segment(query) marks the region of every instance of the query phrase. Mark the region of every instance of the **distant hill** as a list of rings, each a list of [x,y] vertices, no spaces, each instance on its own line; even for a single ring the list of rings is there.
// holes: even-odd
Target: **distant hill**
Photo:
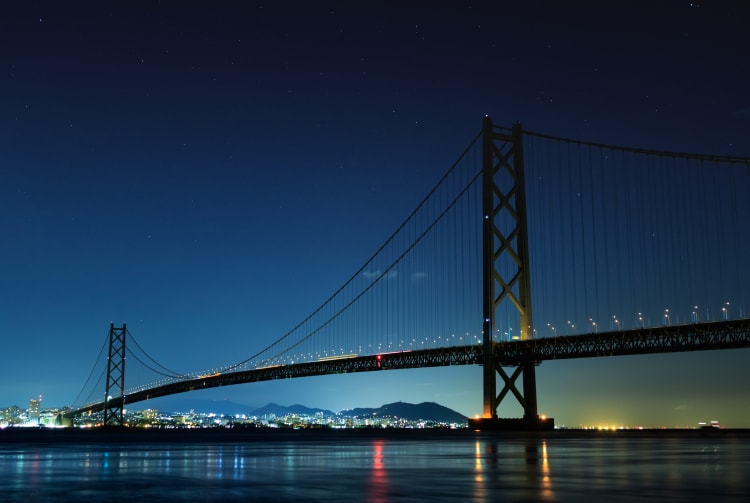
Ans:
[[[358,408],[341,411],[340,415],[352,417],[368,418],[375,417],[388,417],[399,418],[416,421],[420,420],[441,422],[448,423],[462,423],[467,421],[467,417],[453,410],[433,402],[425,402],[418,404],[413,404],[402,402],[389,403],[378,408]]]
[[[261,417],[272,414],[278,417],[293,414],[311,416],[321,413],[326,417],[340,416],[365,418],[380,417],[400,418],[415,421],[423,420],[450,423],[465,423],[468,419],[458,412],[433,402],[425,402],[418,404],[398,402],[383,405],[376,408],[359,408],[344,410],[338,413],[326,409],[312,408],[298,404],[287,406],[271,403],[259,408],[224,400],[197,400],[184,397],[167,398],[138,403],[139,407],[133,407],[134,411],[149,408],[155,408],[162,411],[174,412],[186,412],[190,411],[230,415],[243,414],[250,416]]]

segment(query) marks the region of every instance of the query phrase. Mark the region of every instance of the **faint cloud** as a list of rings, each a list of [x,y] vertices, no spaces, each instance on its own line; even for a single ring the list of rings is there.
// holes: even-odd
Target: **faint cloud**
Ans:
[[[428,274],[425,272],[415,272],[417,273],[413,273],[411,277],[413,281],[423,280],[428,278]]]
[[[397,278],[398,274],[396,270],[391,270],[384,274],[379,270],[374,271],[365,271],[362,273],[365,278],[370,279],[392,279]]]
[[[733,116],[744,117],[750,117],[750,106],[742,108],[735,110],[732,114]]]
[[[687,405],[683,404],[680,404],[674,407],[675,412],[676,411],[679,411],[684,410],[688,408]]]

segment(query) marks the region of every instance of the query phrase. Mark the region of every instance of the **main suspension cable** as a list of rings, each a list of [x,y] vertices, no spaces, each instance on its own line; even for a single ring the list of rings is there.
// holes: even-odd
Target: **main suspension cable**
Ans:
[[[104,350],[108,343],[109,335],[107,335],[104,340],[103,344],[98,355],[84,384],[76,397],[72,403],[74,405],[78,404],[78,401],[81,397],[88,385],[100,361],[101,361]]]

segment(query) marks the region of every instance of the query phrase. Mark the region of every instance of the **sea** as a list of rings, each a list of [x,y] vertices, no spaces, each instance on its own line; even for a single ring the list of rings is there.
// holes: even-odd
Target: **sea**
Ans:
[[[676,502],[750,502],[750,432],[568,432],[510,433],[461,430],[376,430],[330,431],[174,432],[167,431],[102,433],[26,431],[20,433],[0,430],[0,502],[293,502],[406,502],[439,501],[484,502],[629,502],[633,501]]]

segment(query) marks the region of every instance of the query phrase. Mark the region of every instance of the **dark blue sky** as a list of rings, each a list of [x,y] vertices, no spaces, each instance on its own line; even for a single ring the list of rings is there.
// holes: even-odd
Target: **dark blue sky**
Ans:
[[[405,218],[479,130],[484,113],[506,126],[517,120],[530,130],[583,140],[669,150],[750,156],[750,125],[748,8],[741,2],[625,2],[611,8],[571,2],[451,2],[380,3],[372,8],[341,2],[155,2],[109,2],[15,2],[3,6],[0,27],[0,406],[22,404],[42,393],[46,405],[65,405],[77,397],[111,322],[125,323],[149,353],[170,368],[187,371],[236,362],[285,333],[343,283]],[[226,388],[198,397],[261,405],[269,401],[339,409],[398,401],[437,401],[468,415],[481,412],[481,368],[465,368],[312,379]],[[644,393],[627,363],[606,361],[540,366],[540,409],[570,424],[600,420],[663,424],[693,424],[717,408],[738,421],[750,411],[731,402],[694,404],[691,416],[676,409],[629,414]],[[658,361],[687,375],[698,360],[673,356],[634,360],[646,372],[638,380],[659,376]],[[622,386],[621,412],[594,417],[597,397],[611,396],[611,386]],[[739,365],[724,369],[732,380],[749,377]],[[722,352],[704,356],[721,368]],[[647,398],[657,408],[664,395]]]

